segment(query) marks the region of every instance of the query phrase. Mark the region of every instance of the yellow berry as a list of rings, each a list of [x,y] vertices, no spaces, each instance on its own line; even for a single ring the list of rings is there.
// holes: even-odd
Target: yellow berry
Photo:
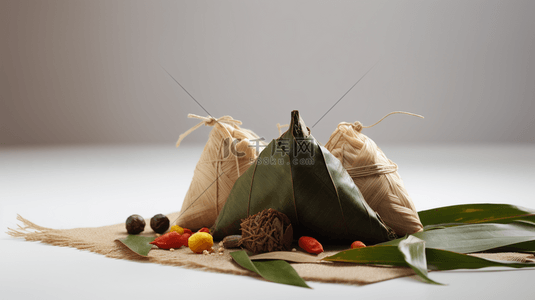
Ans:
[[[188,241],[188,245],[191,250],[196,253],[203,253],[203,250],[210,250],[213,245],[213,237],[209,233],[203,232],[198,232],[190,236]]]
[[[181,227],[177,225],[173,225],[172,227],[171,225],[170,232],[176,231],[174,232],[176,232],[180,234],[183,234],[184,233],[184,229]]]

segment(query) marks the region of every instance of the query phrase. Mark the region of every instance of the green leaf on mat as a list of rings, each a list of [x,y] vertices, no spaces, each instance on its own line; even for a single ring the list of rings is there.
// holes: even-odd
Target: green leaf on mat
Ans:
[[[297,273],[290,264],[285,261],[281,260],[251,261],[246,252],[242,250],[229,253],[238,264],[244,268],[256,273],[265,279],[273,282],[297,286],[301,287],[310,288],[302,278]]]
[[[426,248],[425,250],[427,265],[429,269],[436,270],[474,269],[490,267],[494,267],[531,268],[535,267],[535,263],[528,263],[501,261],[481,258],[459,253],[437,249]],[[329,261],[344,262],[362,264],[390,265],[397,266],[410,266],[401,251],[397,246],[373,246],[343,251],[331,256],[324,258],[324,260]],[[418,275],[422,275],[417,272]]]
[[[490,252],[514,252],[531,253],[535,254],[535,240],[531,241],[530,241],[509,245],[505,246],[490,250],[492,251]]]
[[[535,263],[526,263],[491,260],[454,252],[437,249],[426,248],[426,260],[429,269],[438,270],[473,269],[478,269],[488,267],[509,267],[516,268],[535,267]],[[394,265],[392,266],[407,266],[405,259],[397,246],[373,246],[369,247],[347,250],[325,258],[323,259],[328,261],[349,262],[361,264]]]
[[[387,246],[373,246],[342,251],[334,255],[323,258],[323,260],[329,261],[346,262],[361,264],[373,264],[382,265],[403,266],[407,266],[407,264],[402,253],[398,249],[397,245],[389,245]]]
[[[146,258],[153,245],[150,244],[150,242],[154,241],[155,237],[150,237],[135,235],[129,235],[125,238],[121,239],[116,239],[116,241],[120,242],[123,244],[135,253]]]
[[[443,207],[418,212],[421,221],[424,226],[437,225],[460,225],[468,223],[509,223],[516,220],[522,220],[535,221],[535,210],[507,204],[466,204]]]
[[[420,232],[413,234],[413,236],[425,241],[427,248],[432,248],[446,250],[461,253],[471,253],[485,251],[505,247],[509,247],[509,251],[514,250],[515,246],[523,251],[535,251],[535,225],[523,222],[515,222],[508,224],[472,224]],[[397,239],[392,241],[379,244],[377,245],[397,245],[404,239]]]
[[[264,260],[268,259],[283,260],[288,262],[305,263],[317,263],[321,262],[317,255],[306,254],[302,252],[284,251],[275,251],[249,256],[250,260]]]
[[[441,283],[434,281],[428,277],[426,256],[425,247],[425,241],[424,241],[413,236],[409,236],[409,237],[400,242],[398,246],[399,250],[403,256],[405,261],[415,272],[418,275],[427,283],[442,285]]]
[[[436,249],[426,248],[426,256],[429,269],[436,270],[445,270],[468,269],[477,269],[489,267],[500,267],[523,268],[531,268],[535,267],[535,263],[528,263],[504,261],[495,260],[482,258],[454,252]]]

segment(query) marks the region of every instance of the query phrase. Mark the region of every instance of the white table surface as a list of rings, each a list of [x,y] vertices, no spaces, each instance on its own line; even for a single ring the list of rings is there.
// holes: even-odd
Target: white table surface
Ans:
[[[6,147],[0,148],[0,249],[0,299],[195,299],[208,297],[218,299],[272,299],[276,297],[301,299],[305,297],[313,299],[390,299],[410,298],[455,299],[461,298],[482,299],[535,299],[533,288],[535,270],[516,270],[497,268],[474,271],[432,272],[429,277],[448,286],[437,286],[425,284],[411,277],[362,286],[308,282],[312,290],[271,283],[254,278],[206,272],[178,267],[111,259],[100,255],[71,248],[63,248],[15,239],[6,235],[7,228],[16,226],[16,215],[19,214],[39,225],[52,228],[95,227],[123,222],[130,215],[136,213],[149,218],[157,213],[168,213],[180,210],[183,198],[189,185],[195,165],[203,146],[174,148],[172,144],[148,146],[68,146]],[[463,203],[508,203],[535,208],[533,189],[535,182],[535,145],[421,146],[383,146],[384,153],[399,165],[399,171],[418,210]]]

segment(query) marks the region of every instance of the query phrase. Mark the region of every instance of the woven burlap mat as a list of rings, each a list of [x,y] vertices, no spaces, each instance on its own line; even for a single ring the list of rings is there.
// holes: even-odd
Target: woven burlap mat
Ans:
[[[29,241],[38,241],[58,246],[71,247],[101,254],[111,258],[124,259],[191,268],[202,269],[208,271],[258,277],[255,273],[242,268],[231,259],[230,252],[234,249],[225,249],[223,255],[216,254],[210,255],[195,254],[189,248],[183,247],[174,251],[152,249],[147,257],[142,257],[134,253],[115,239],[127,237],[124,223],[101,227],[58,230],[39,226],[19,216],[19,220],[24,224],[16,229],[10,229],[8,233],[12,236],[25,239]],[[332,263],[291,263],[301,277],[305,280],[330,283],[339,283],[363,285],[411,275],[415,274],[410,268],[398,267],[365,266],[346,263]],[[492,254],[477,254],[477,256],[499,260],[516,261],[526,261],[534,256],[530,254],[507,253]],[[342,249],[324,251],[319,258],[334,254]],[[177,219],[178,213],[168,214],[169,220]],[[147,233],[140,234],[146,236],[155,236],[150,227]],[[146,220],[148,225],[150,220]]]

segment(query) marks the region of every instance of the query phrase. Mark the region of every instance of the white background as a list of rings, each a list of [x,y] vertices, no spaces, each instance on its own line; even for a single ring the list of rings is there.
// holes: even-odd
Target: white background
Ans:
[[[533,143],[535,139],[535,58],[535,17],[535,2],[530,0],[484,1],[451,0],[445,1],[410,0],[337,1],[281,0],[270,1],[246,0],[214,1],[155,1],[105,0],[83,1],[49,0],[37,1],[0,0],[0,144],[67,143],[171,143],[196,122],[186,118],[188,113],[207,115],[163,70],[162,65],[215,117],[229,115],[244,122],[244,126],[269,139],[277,134],[275,123],[288,124],[291,110],[298,109],[310,127],[377,61],[376,67],[313,129],[313,135],[324,144],[339,122],[360,120],[365,126],[371,124],[390,111],[404,110],[424,115],[427,120],[398,116],[388,119],[372,133],[379,143]],[[207,130],[188,137],[188,142],[205,143]]]

